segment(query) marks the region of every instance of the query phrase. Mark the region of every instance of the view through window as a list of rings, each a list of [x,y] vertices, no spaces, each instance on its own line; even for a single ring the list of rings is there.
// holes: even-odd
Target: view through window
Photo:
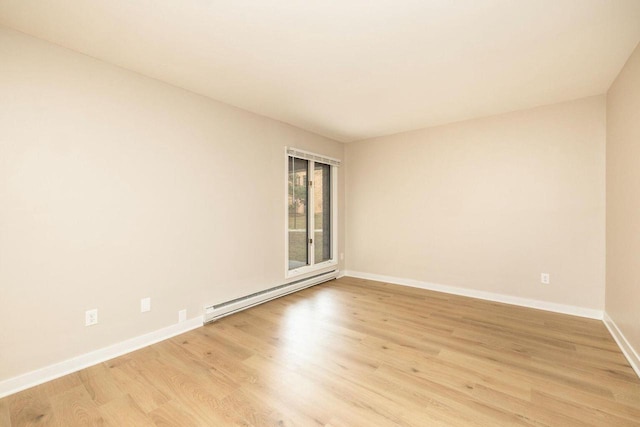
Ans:
[[[332,233],[333,213],[333,185],[332,178],[334,166],[318,161],[305,159],[288,155],[288,201],[288,216],[287,220],[288,228],[288,267],[289,271],[312,267],[333,260],[333,238]]]

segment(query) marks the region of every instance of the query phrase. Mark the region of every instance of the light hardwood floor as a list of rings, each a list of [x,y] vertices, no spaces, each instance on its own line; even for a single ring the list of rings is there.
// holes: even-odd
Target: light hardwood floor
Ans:
[[[601,322],[496,303],[351,278],[342,278],[241,312],[185,334],[0,400],[0,426],[48,425],[57,426],[95,425],[126,426],[361,426],[484,426],[517,425],[554,426],[590,425],[611,426],[640,425],[640,382]]]

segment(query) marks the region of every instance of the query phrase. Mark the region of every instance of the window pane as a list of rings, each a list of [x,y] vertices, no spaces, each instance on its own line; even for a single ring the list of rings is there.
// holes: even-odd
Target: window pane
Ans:
[[[331,166],[326,164],[319,163],[315,163],[313,180],[314,202],[314,251],[315,263],[326,261],[331,259],[331,186]]]
[[[289,157],[288,180],[288,207],[289,205],[288,220],[289,258],[289,270],[305,266],[309,264],[308,259],[308,243],[309,239],[308,230],[307,200],[308,192],[308,161],[291,157]]]

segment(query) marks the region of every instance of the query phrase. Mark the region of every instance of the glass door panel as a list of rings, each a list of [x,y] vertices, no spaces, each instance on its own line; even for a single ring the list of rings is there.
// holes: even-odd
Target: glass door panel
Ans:
[[[309,246],[308,213],[307,209],[308,203],[308,171],[309,161],[292,157],[289,157],[288,178],[288,226],[289,270],[298,268],[309,265],[309,255],[308,250]]]
[[[331,241],[331,166],[326,164],[316,162],[314,165],[313,177],[314,207],[314,263],[319,263],[325,261],[330,260],[332,256],[331,251],[332,246]]]

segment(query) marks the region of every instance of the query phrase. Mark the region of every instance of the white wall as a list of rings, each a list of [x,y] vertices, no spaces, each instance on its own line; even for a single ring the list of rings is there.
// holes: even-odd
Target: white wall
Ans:
[[[606,270],[606,312],[617,327],[627,347],[627,354],[635,364],[636,372],[640,375],[640,131],[640,45],[638,45],[607,93],[607,216],[606,227],[607,237]]]
[[[285,171],[284,146],[292,146],[342,159],[344,145],[269,119],[257,116],[1,27],[0,30],[0,381],[55,362],[173,324],[180,309],[187,308],[189,317],[201,315],[204,304],[219,302],[277,285],[284,282]],[[99,325],[84,327],[84,311],[91,308],[99,308]],[[152,312],[139,313],[140,297],[152,298]],[[340,178],[340,207],[344,206],[343,182]]]
[[[566,103],[347,144],[347,271],[360,275],[378,275],[539,301],[593,310],[604,309],[605,199],[605,97],[599,96]],[[542,272],[551,274],[551,285],[542,285],[539,279]]]

